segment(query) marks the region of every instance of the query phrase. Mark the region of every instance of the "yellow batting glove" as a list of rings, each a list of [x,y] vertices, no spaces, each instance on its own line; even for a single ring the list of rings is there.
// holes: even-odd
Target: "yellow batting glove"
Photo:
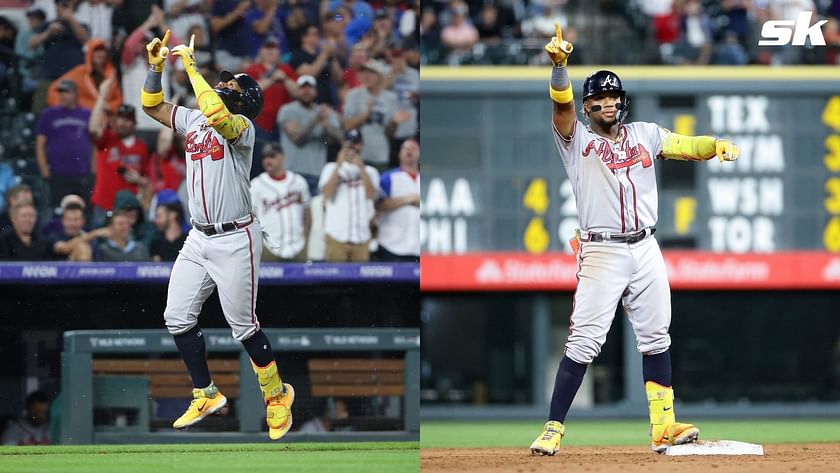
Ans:
[[[195,70],[194,41],[194,35],[192,35],[188,46],[184,45],[178,45],[172,49],[172,54],[176,55],[181,57],[182,63],[186,72],[189,74]]]
[[[729,140],[723,139],[719,139],[715,141],[715,153],[720,162],[737,160],[740,152],[739,147]]]
[[[157,72],[162,72],[164,63],[169,53],[169,48],[166,46],[170,37],[170,31],[167,30],[162,40],[156,37],[151,40],[146,46],[149,64]]]
[[[573,46],[570,42],[563,40],[562,35],[561,27],[559,23],[555,23],[555,36],[546,44],[544,48],[554,66],[565,66],[569,55],[573,52]]]

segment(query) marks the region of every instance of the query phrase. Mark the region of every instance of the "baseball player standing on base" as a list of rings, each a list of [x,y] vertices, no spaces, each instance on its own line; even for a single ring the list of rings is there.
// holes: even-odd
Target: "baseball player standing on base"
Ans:
[[[552,122],[556,145],[574,190],[581,229],[577,234],[578,281],[564,354],[556,375],[549,416],[542,433],[530,447],[532,454],[554,455],[558,451],[565,429],[563,422],[588,366],[600,352],[615,313],[617,303],[621,301],[635,333],[638,349],[643,357],[643,373],[649,408],[651,449],[662,454],[668,446],[696,441],[700,431],[695,425],[676,422],[673,404],[669,329],[671,317],[670,292],[664,260],[654,235],[657,218],[657,193],[653,158],[692,161],[707,160],[716,156],[722,161],[733,161],[738,158],[739,149],[729,141],[707,136],[692,137],[675,134],[653,123],[639,122],[623,124],[628,108],[628,100],[617,75],[609,71],[597,71],[586,78],[583,85],[583,113],[589,120],[588,126],[578,121],[566,63],[574,47],[564,39],[558,23],[556,36],[544,47],[553,65],[550,88],[553,110]]]
[[[293,387],[281,382],[269,340],[261,330],[255,311],[262,238],[261,226],[252,213],[249,176],[255,138],[253,120],[263,108],[263,94],[257,82],[249,76],[222,71],[220,83],[212,89],[196,68],[192,37],[189,46],[180,45],[172,49],[172,54],[179,56],[192,85],[200,110],[180,107],[164,102],[161,79],[165,59],[170,51],[166,46],[169,36],[168,30],[162,40],[155,38],[147,45],[150,68],[141,93],[143,108],[148,115],[186,137],[186,179],[193,226],[172,268],[164,319],[192,378],[194,399],[184,414],[172,423],[174,428],[183,429],[193,425],[224,407],[227,401],[213,383],[209,373],[205,344],[197,319],[204,302],[217,287],[223,311],[234,338],[242,343],[249,355],[266,403],[266,416],[270,438],[275,440],[285,436],[292,424]]]

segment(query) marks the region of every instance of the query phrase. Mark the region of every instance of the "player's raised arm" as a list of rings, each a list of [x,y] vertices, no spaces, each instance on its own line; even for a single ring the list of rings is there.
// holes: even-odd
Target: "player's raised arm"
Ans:
[[[739,155],[739,148],[729,140],[716,138],[711,136],[690,136],[682,135],[670,132],[666,132],[662,140],[662,149],[660,156],[665,159],[692,161],[707,160],[717,156],[721,162],[728,161],[736,161]]]
[[[192,35],[189,45],[180,45],[173,48],[172,53],[181,57],[182,63],[192,85],[200,111],[207,119],[207,123],[226,139],[234,142],[249,125],[249,121],[242,116],[232,114],[219,95],[207,82],[197,69],[194,54],[194,35]],[[222,78],[223,82],[229,79]]]
[[[162,40],[158,38],[154,38],[146,45],[150,67],[141,94],[141,100],[144,112],[148,115],[167,127],[172,127],[171,118],[172,104],[164,102],[164,98],[161,81],[164,64],[169,52],[167,45],[171,32],[167,30]]]
[[[571,137],[575,123],[576,117],[572,87],[566,66],[567,60],[573,49],[572,44],[562,39],[562,31],[559,23],[555,23],[555,35],[544,48],[553,65],[550,89],[550,96],[553,102],[553,125],[561,136],[567,139]]]

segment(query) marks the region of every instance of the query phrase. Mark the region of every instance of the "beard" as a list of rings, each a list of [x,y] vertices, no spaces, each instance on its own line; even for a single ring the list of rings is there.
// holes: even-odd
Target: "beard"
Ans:
[[[608,129],[612,126],[618,124],[618,112],[614,117],[610,118],[606,118],[601,115],[596,118],[594,116],[590,119],[600,127],[604,129]]]

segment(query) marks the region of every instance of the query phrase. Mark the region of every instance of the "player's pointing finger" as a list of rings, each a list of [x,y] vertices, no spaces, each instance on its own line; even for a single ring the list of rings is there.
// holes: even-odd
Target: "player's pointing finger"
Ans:
[[[561,26],[559,22],[555,22],[555,35],[558,41],[558,43],[563,41],[562,35]]]
[[[170,37],[170,30],[167,30],[161,42],[161,47],[166,47]]]

